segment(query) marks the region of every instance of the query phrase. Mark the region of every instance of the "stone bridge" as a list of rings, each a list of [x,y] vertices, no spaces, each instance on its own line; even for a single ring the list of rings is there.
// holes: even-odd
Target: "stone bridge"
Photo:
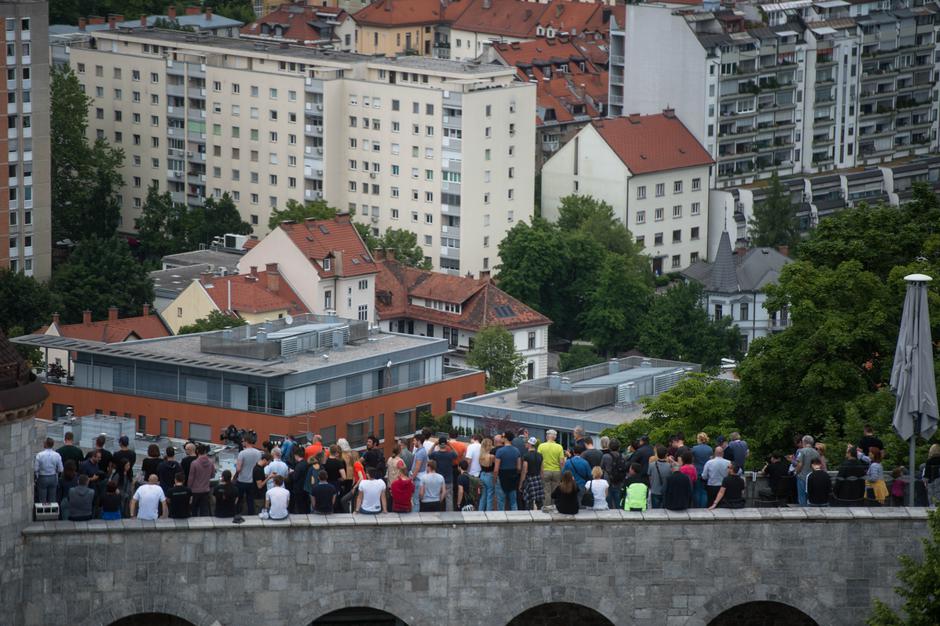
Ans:
[[[804,509],[786,508],[675,512],[590,512],[573,517],[531,512],[426,514],[373,516],[299,516],[279,523],[250,517],[241,525],[215,518],[147,522],[43,522],[23,529],[22,592],[14,623],[32,625],[60,623],[99,626],[138,624],[192,624],[198,626],[269,624],[300,626],[329,623],[484,624],[488,625],[558,623],[704,626],[714,624],[856,625],[863,622],[875,597],[896,604],[893,592],[898,553],[920,554],[919,538],[926,534],[925,509]],[[352,621],[332,620],[328,614],[352,607],[377,609]],[[367,622],[380,614],[388,620]]]

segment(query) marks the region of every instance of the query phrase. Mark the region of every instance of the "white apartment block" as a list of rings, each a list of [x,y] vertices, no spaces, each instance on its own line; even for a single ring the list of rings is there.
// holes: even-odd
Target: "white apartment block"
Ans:
[[[663,5],[627,5],[625,25],[612,24],[610,98],[611,114],[649,113],[670,105],[717,161],[715,184],[720,187],[747,184],[777,171],[781,176],[857,167],[925,154],[937,149],[937,120],[938,4],[905,0],[893,3],[797,0],[760,6],[740,5],[741,11],[689,11]],[[767,22],[756,28],[751,25],[765,14]]]
[[[653,271],[657,274],[678,271],[706,258],[708,237],[709,181],[713,160],[670,109],[658,115],[625,117],[595,121],[582,129],[544,164],[542,171],[542,214],[547,220],[557,220],[562,199],[571,194],[588,195],[607,203],[650,257]]]
[[[514,222],[532,216],[535,151],[535,85],[515,82],[512,68],[416,57],[380,58],[293,46],[146,29],[103,31],[71,50],[70,62],[93,100],[89,132],[104,137],[125,151],[122,230],[131,232],[153,180],[176,201],[199,206],[208,197],[229,193],[258,236],[265,235],[271,210],[290,201],[324,200],[340,210],[355,210],[357,220],[367,221],[377,234],[391,227],[412,230],[436,269],[453,273],[479,272],[497,266],[497,245]]]
[[[3,172],[0,176],[0,235],[7,234],[6,240],[0,240],[0,267],[46,280],[51,275],[51,215],[50,90],[48,28],[48,5],[46,1],[21,0],[0,3],[0,20],[5,25],[2,34],[5,55],[0,58],[5,74],[5,92],[3,96],[5,119],[0,147],[4,156]]]

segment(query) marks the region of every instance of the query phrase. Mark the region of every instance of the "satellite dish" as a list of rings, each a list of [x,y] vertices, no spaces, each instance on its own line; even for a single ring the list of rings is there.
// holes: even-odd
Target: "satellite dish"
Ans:
[[[292,325],[293,323],[293,318],[292,316],[288,314],[285,318],[285,321],[287,325]]]

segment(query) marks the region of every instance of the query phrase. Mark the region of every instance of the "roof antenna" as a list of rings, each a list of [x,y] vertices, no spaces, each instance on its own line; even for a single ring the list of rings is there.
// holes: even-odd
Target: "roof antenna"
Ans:
[[[727,232],[727,202],[725,202],[724,205],[724,231]]]

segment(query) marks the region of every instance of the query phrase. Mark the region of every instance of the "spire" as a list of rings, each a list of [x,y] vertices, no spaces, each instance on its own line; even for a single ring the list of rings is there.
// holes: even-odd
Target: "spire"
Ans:
[[[721,236],[719,245],[709,278],[708,290],[719,293],[735,293],[739,290],[733,250],[728,232],[724,230]]]

